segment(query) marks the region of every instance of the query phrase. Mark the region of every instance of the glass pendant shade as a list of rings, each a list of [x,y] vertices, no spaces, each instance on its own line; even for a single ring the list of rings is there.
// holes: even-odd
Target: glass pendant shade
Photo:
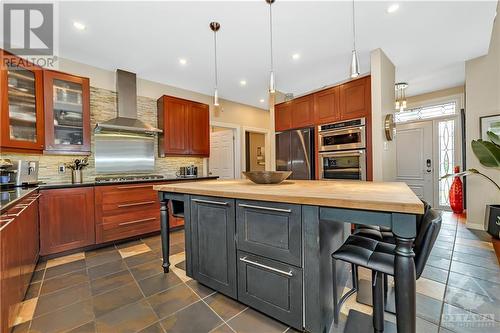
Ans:
[[[353,78],[357,78],[360,74],[359,65],[359,61],[356,50],[353,50],[352,53],[351,63],[350,70],[350,77]]]
[[[276,91],[275,87],[275,83],[274,72],[272,71],[270,72],[269,89],[269,93],[274,94]]]
[[[398,99],[395,103],[395,109],[398,110],[400,109],[400,103]]]
[[[214,91],[214,100],[213,102],[214,106],[219,106],[219,103],[218,92],[216,88]]]

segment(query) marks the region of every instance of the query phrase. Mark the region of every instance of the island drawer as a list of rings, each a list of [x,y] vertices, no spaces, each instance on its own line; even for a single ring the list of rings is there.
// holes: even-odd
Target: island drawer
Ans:
[[[241,251],[238,251],[238,300],[291,326],[300,330],[302,329],[302,278],[302,269]]]
[[[300,267],[302,266],[301,253],[302,246],[301,231],[301,206],[297,205],[281,203],[241,200],[236,201],[236,216],[237,245],[238,249]]]

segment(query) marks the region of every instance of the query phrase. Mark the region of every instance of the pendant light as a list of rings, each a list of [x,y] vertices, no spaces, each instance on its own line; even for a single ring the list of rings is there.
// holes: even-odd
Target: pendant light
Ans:
[[[211,22],[209,26],[210,26],[210,28],[214,33],[214,59],[215,83],[214,96],[214,100],[213,102],[214,106],[219,106],[218,89],[217,91],[218,85],[218,80],[217,59],[217,32],[220,28],[220,24],[217,22]]]
[[[359,64],[359,60],[357,55],[356,46],[356,40],[355,19],[355,11],[354,0],[352,2],[352,19],[353,41],[353,47],[351,59],[350,70],[350,76],[351,78],[355,78],[359,76],[360,75]]]
[[[273,55],[273,44],[272,23],[272,4],[273,4],[275,0],[265,0],[269,5],[269,17],[270,39],[270,68],[269,89],[269,93],[273,95],[276,91],[275,82],[274,72]]]

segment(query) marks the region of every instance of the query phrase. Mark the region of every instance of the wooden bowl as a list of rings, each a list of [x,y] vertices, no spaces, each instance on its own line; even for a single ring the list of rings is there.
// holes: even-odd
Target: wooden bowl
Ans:
[[[292,171],[255,171],[251,172],[242,172],[248,179],[257,184],[279,184],[285,180],[291,175]]]

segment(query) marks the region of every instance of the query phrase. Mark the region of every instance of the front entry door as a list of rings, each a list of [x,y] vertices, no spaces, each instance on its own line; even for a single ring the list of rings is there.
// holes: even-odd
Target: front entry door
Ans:
[[[217,176],[222,179],[234,179],[235,166],[234,157],[234,143],[233,130],[225,130],[221,131],[211,132],[209,167],[210,175]]]
[[[396,144],[397,148],[396,152],[397,156],[397,180],[406,182],[419,198],[424,200],[433,206],[434,202],[434,173],[433,148],[433,125],[432,121],[405,124],[397,125],[397,135]]]

